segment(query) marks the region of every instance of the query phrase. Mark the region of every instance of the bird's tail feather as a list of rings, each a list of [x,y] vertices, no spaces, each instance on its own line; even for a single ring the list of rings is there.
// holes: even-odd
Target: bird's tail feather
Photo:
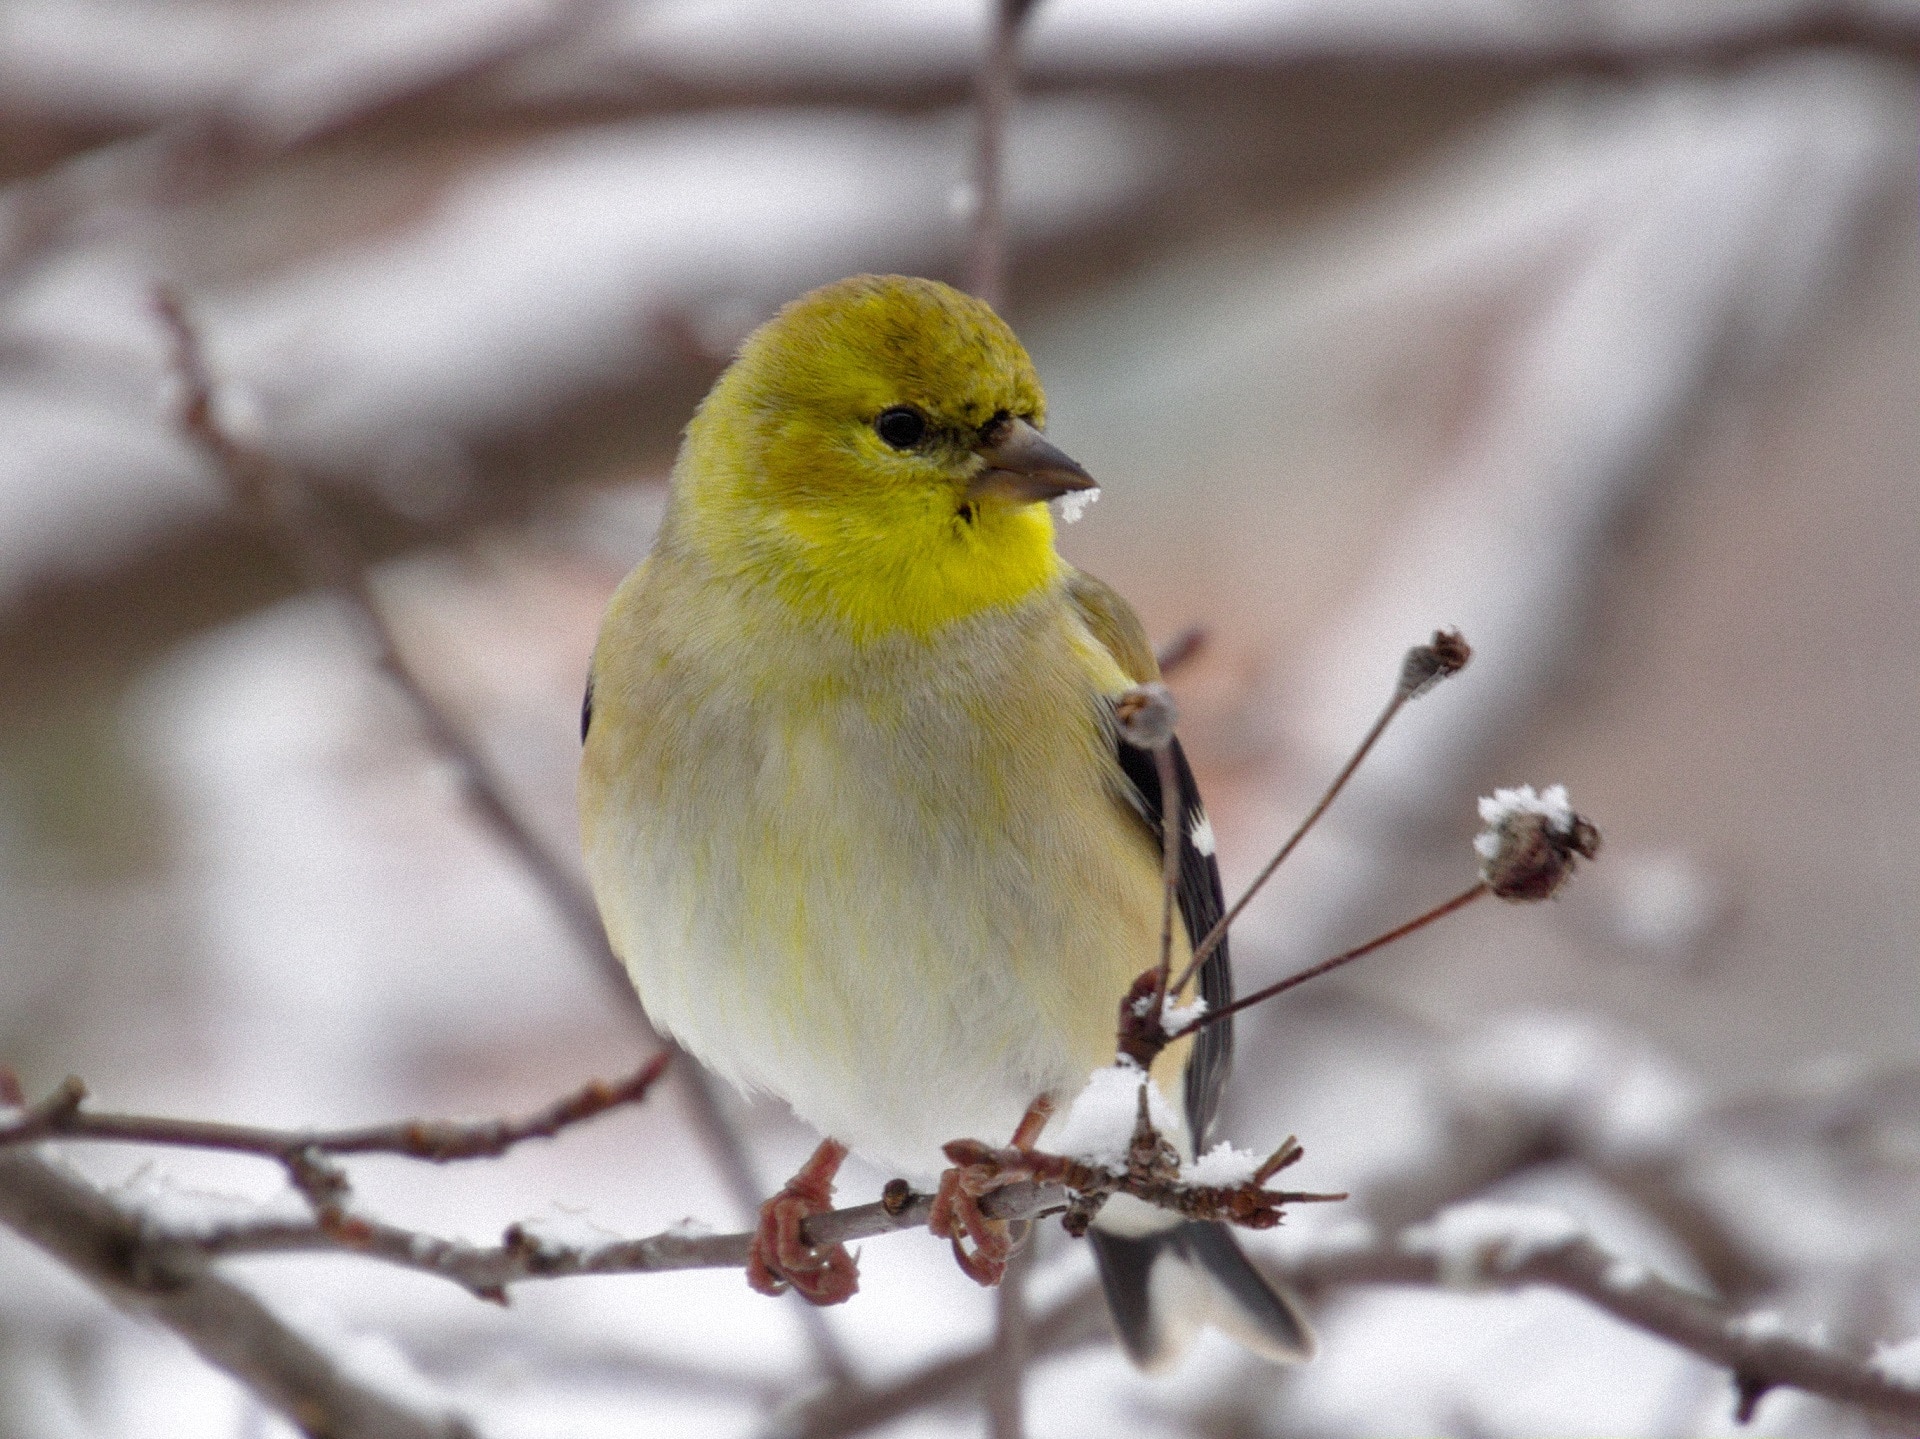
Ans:
[[[1259,1274],[1223,1223],[1192,1221],[1136,1238],[1094,1228],[1089,1234],[1109,1309],[1124,1347],[1138,1367],[1152,1372],[1175,1363],[1198,1328],[1209,1323],[1262,1357],[1282,1364],[1311,1359],[1317,1345],[1312,1331],[1291,1300]]]

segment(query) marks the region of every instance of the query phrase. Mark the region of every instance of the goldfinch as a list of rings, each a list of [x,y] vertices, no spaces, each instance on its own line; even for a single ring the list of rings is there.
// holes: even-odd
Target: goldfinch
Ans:
[[[830,1139],[763,1219],[755,1282],[831,1303],[853,1292],[852,1262],[799,1244],[796,1217],[826,1205],[842,1144],[915,1179],[937,1172],[946,1140],[1009,1135],[1038,1097],[1066,1104],[1114,1054],[1118,1004],[1134,978],[1158,960],[1161,921],[1160,790],[1153,756],[1121,739],[1114,701],[1158,670],[1143,628],[1123,598],[1058,555],[1048,500],[1094,484],[1042,435],[1046,401],[1030,360],[1011,330],[983,303],[937,282],[862,275],[805,294],[748,338],[688,425],[657,542],[612,600],[594,655],[583,717],[582,834],[590,878],[611,941],[657,1026],[735,1085],[777,1095]],[[1154,1368],[1174,1358],[1197,1323],[1211,1321],[1275,1361],[1307,1358],[1313,1338],[1290,1302],[1257,1275],[1224,1226],[1190,1223],[1117,1198],[1090,1234],[1119,1335],[1135,1361]],[[1203,1143],[1226,1077],[1231,1035],[1223,1023],[1167,1050],[1151,1076],[1185,1120],[1184,1151]],[[1224,911],[1211,834],[1184,758],[1176,753],[1184,823],[1176,964]],[[1232,994],[1225,945],[1202,968],[1200,992],[1216,1006]]]

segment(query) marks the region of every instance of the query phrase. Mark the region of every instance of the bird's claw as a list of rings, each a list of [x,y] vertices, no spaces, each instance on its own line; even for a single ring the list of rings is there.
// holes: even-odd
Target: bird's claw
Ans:
[[[927,1222],[930,1233],[950,1240],[957,1265],[976,1283],[990,1288],[1003,1279],[1014,1244],[1009,1222],[988,1216],[980,1204],[981,1197],[1024,1177],[1000,1164],[966,1161],[963,1156],[977,1150],[983,1157],[990,1152],[983,1147],[960,1142],[947,1146],[949,1156],[957,1162],[943,1173]],[[1010,1148],[1024,1154],[1032,1150],[1053,1111],[1052,1102],[1042,1095],[1028,1108],[1013,1136]]]
[[[758,1227],[750,1245],[747,1272],[749,1286],[763,1294],[778,1295],[790,1288],[814,1305],[836,1305],[850,1299],[858,1287],[857,1262],[842,1243],[819,1247],[809,1243],[801,1231],[805,1219],[830,1211],[833,1180],[848,1151],[844,1145],[830,1139],[822,1141],[809,1159],[780,1192],[761,1205]]]

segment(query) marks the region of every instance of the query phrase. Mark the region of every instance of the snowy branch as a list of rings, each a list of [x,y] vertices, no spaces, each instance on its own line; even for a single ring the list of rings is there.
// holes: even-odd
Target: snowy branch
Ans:
[[[152,1319],[181,1337],[209,1363],[226,1372],[306,1435],[321,1439],[471,1439],[474,1431],[457,1415],[425,1413],[358,1380],[244,1289],[218,1273],[192,1245],[153,1236],[142,1219],[48,1161],[29,1153],[0,1153],[0,1221],[67,1268],[123,1310]]]
[[[517,1224],[493,1247],[444,1239],[334,1210],[306,1223],[265,1219],[191,1227],[160,1220],[74,1179],[35,1155],[0,1155],[0,1219],[126,1306],[153,1315],[284,1411],[321,1393],[328,1415],[372,1403],[370,1428],[313,1429],[317,1433],[457,1435],[461,1430],[397,1410],[388,1414],[243,1292],[212,1273],[210,1261],[230,1256],[325,1252],[354,1254],[444,1278],[483,1298],[504,1303],[509,1286],[526,1280],[745,1266],[753,1235],[673,1232],[580,1246]],[[1507,1289],[1537,1285],[1560,1289],[1731,1372],[1748,1409],[1770,1389],[1782,1386],[1908,1420],[1920,1420],[1920,1390],[1875,1364],[1792,1334],[1777,1320],[1710,1299],[1607,1252],[1555,1211],[1467,1202],[1405,1229],[1393,1241],[1330,1242],[1285,1264],[1283,1278],[1312,1293],[1365,1284]],[[134,1138],[275,1153],[303,1139],[334,1153],[398,1153],[436,1161],[492,1154],[639,1097],[662,1069],[658,1059],[621,1087],[593,1086],[519,1120],[472,1124],[420,1123],[298,1134],[97,1114],[94,1133],[63,1134],[44,1103],[12,1127],[16,1138],[35,1122],[41,1137]],[[809,1218],[805,1237],[821,1247],[924,1227],[934,1200],[896,1181],[882,1200]],[[1018,1182],[985,1193],[982,1208],[996,1219],[1033,1220],[1070,1209],[1069,1193],[1056,1185]],[[841,1386],[803,1432],[849,1434],[898,1412],[876,1394]],[[895,1386],[924,1404],[982,1377],[1005,1358],[997,1341],[977,1356],[944,1364]],[[1043,1357],[1083,1331],[1058,1305],[1029,1323],[1023,1344],[1030,1358]]]
[[[1434,1223],[1405,1230],[1398,1240],[1312,1254],[1281,1270],[1290,1281],[1311,1292],[1369,1284],[1512,1289],[1537,1284],[1573,1294],[1618,1319],[1728,1370],[1735,1379],[1743,1419],[1766,1391],[1783,1386],[1912,1422],[1920,1421],[1920,1386],[1899,1382],[1871,1362],[1789,1334],[1775,1315],[1740,1313],[1607,1252],[1553,1211],[1510,1210],[1503,1206],[1472,1204],[1444,1212]],[[1560,1222],[1544,1234],[1528,1220],[1550,1217]]]

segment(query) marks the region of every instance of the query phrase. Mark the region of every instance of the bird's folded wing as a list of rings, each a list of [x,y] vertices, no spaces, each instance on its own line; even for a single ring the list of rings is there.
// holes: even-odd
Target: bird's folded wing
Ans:
[[[1180,799],[1181,827],[1177,905],[1191,945],[1198,945],[1224,914],[1225,903],[1211,832],[1195,779],[1177,738],[1171,748]],[[1158,665],[1142,624],[1127,602],[1103,581],[1077,571],[1068,581],[1068,593],[1083,623],[1130,678],[1139,684],[1159,678]],[[1232,1045],[1231,1020],[1203,1028],[1197,1037],[1187,1066],[1185,1090],[1186,1116],[1196,1154],[1202,1148],[1230,1068]],[[1151,751],[1129,744],[1111,724],[1120,769],[1127,779],[1126,804],[1151,833],[1157,849],[1162,843],[1164,805],[1158,767]],[[1228,945],[1223,940],[1198,974],[1200,994],[1211,1010],[1230,1002],[1233,993]]]

